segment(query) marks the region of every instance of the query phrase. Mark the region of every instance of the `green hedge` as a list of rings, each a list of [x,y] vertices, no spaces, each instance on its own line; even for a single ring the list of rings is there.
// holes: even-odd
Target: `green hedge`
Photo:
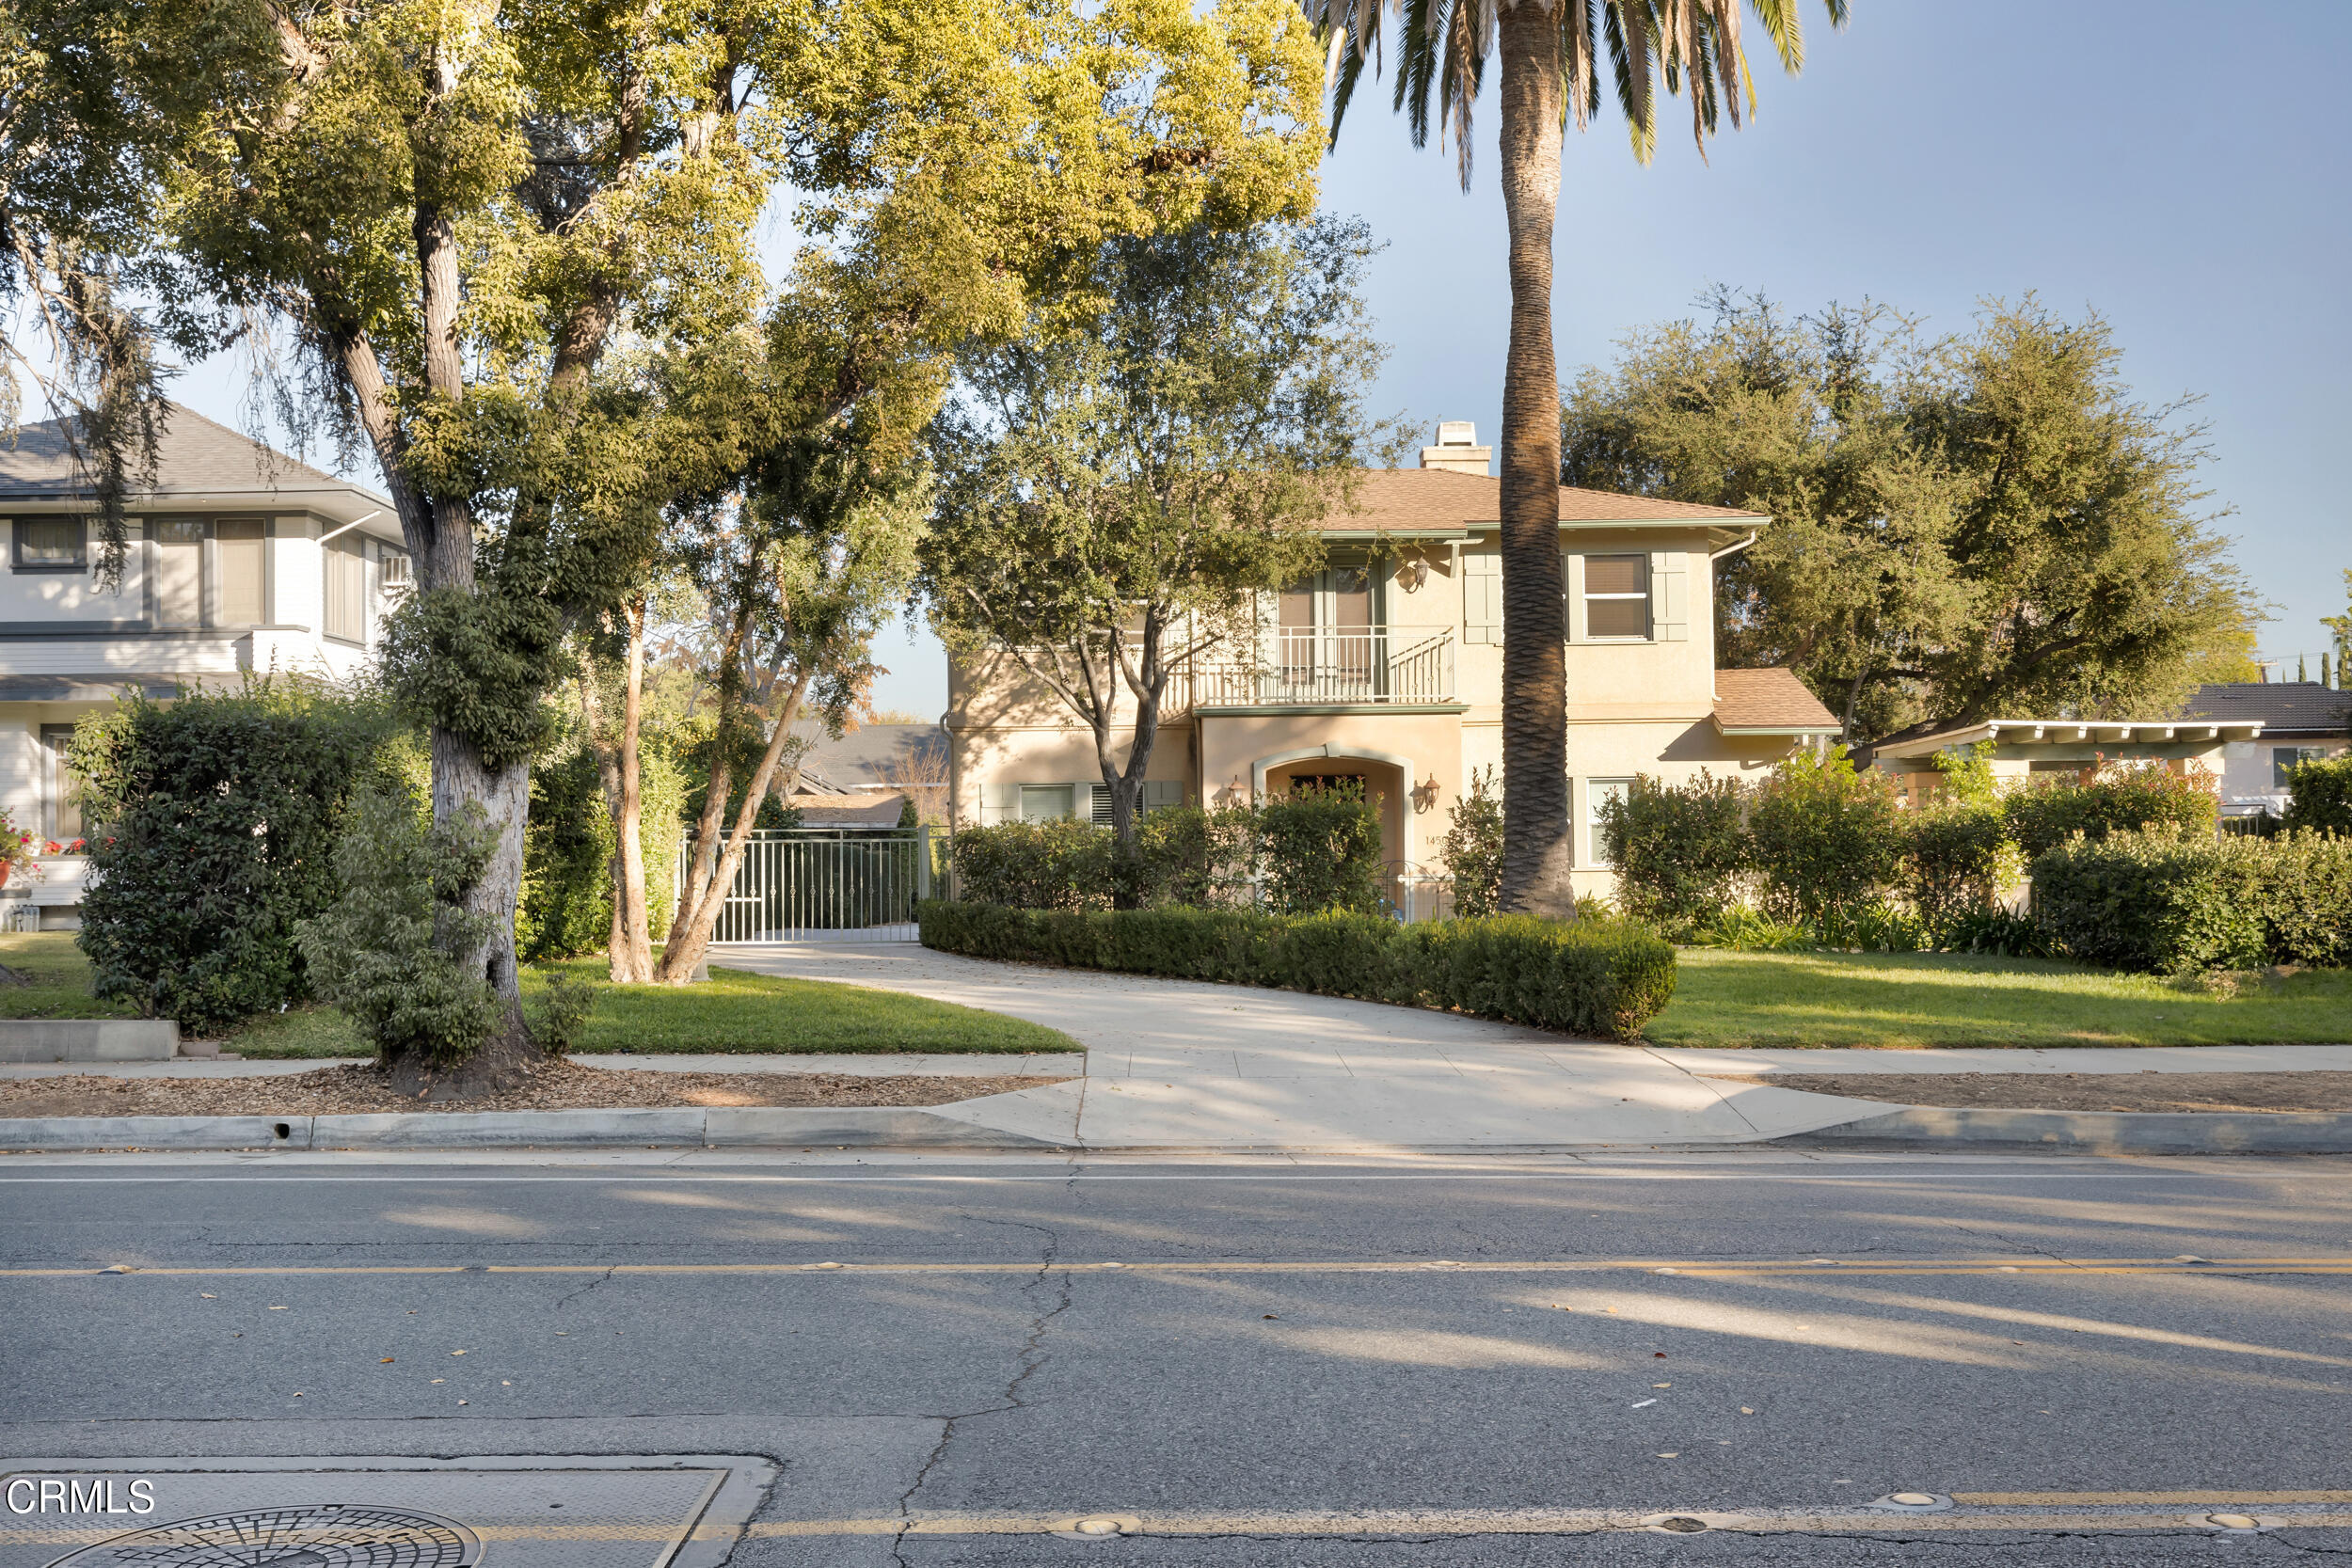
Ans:
[[[2338,966],[2352,962],[2352,838],[2297,833],[2268,839],[2235,836],[2215,840],[2191,830],[2165,826],[2143,832],[2113,832],[2099,841],[2078,836],[2046,851],[2032,863],[2035,920],[2076,959],[2115,968],[2174,974],[2288,962]]]
[[[2332,759],[2307,761],[2289,768],[2287,776],[2291,798],[2281,823],[2284,827],[2352,836],[2352,754]]]
[[[2219,804],[2211,775],[2201,769],[2178,772],[2158,767],[2101,767],[2086,782],[2068,777],[2057,782],[2040,781],[2006,795],[2001,803],[2010,836],[2029,862],[2078,833],[2094,842],[2115,832],[2170,827],[2213,835]]]
[[[919,909],[921,938],[927,947],[973,957],[1263,986],[1397,1004],[1437,1006],[1565,1033],[1632,1040],[1672,996],[1676,972],[1673,947],[1654,932],[1629,922],[1590,917],[1568,924],[1518,915],[1412,924],[1343,911],[1289,917],[1241,909],[1167,908],[1120,911],[1038,911],[971,902],[930,901]]]

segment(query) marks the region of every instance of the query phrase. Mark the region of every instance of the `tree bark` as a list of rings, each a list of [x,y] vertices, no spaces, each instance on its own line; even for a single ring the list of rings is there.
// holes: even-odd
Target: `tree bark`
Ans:
[[[642,595],[624,609],[629,631],[624,690],[623,724],[619,749],[619,809],[614,824],[622,878],[617,891],[624,912],[623,939],[627,947],[628,983],[647,983],[654,977],[644,849],[641,745],[643,708],[643,679],[646,605]]]
[[[761,802],[775,773],[793,723],[797,721],[811,676],[805,669],[797,674],[738,811],[737,820],[707,882],[691,879],[656,974],[658,982],[674,985],[686,983],[703,962],[718,919],[746,851]],[[718,769],[714,769],[710,798],[723,800],[719,793]],[[704,821],[715,827],[716,816],[707,800]],[[697,866],[705,860],[698,846]]]
[[[1504,625],[1502,721],[1505,835],[1500,897],[1502,909],[1571,919],[1574,913],[1565,721],[1565,620],[1559,542],[1560,407],[1550,311],[1553,232],[1560,182],[1564,78],[1558,19],[1552,8],[1520,0],[1500,11],[1501,176],[1505,203],[1512,306],[1502,429],[1501,535]]]

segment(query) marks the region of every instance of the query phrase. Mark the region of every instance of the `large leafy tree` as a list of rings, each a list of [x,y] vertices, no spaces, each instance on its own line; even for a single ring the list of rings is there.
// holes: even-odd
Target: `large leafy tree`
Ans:
[[[755,330],[763,290],[754,229],[779,180],[803,193],[802,230],[843,257],[898,245],[922,262],[917,285],[861,329],[882,336],[1018,322],[1029,290],[1107,236],[1214,212],[1278,210],[1312,180],[1316,113],[1311,43],[1275,0],[1233,0],[1203,13],[1172,0],[1074,8],[1049,0],[222,0],[193,9],[218,25],[229,67],[204,74],[200,133],[170,150],[148,254],[169,263],[159,292],[292,332],[290,415],[315,413],[374,457],[417,563],[420,591],[400,616],[385,661],[396,689],[431,721],[436,818],[485,818],[494,842],[451,955],[505,999],[505,1031],[468,1076],[497,1077],[524,1049],[511,933],[529,770],[568,627],[623,600],[648,562],[672,501],[722,488],[776,431],[740,408],[708,421],[671,418],[672,383],[617,372],[607,354],[667,365],[703,356],[699,406],[764,395],[761,375],[725,376],[708,363]],[[148,6],[88,0],[103,25],[162,36]],[[31,40],[36,55],[72,51],[69,8],[43,6],[60,36]]]
[[[1345,505],[1345,487],[1375,432],[1361,411],[1361,390],[1379,362],[1356,287],[1370,245],[1362,225],[1324,219],[1225,230],[1209,223],[1104,245],[1085,292],[1041,310],[1028,334],[975,351],[964,366],[964,394],[942,416],[933,442],[943,476],[934,524],[925,548],[923,588],[935,623],[960,657],[998,660],[1035,680],[1089,727],[1120,845],[1132,850],[1137,808],[1171,683],[1193,657],[1255,636],[1255,592],[1278,588],[1321,562],[1316,522]]]
[[[1676,322],[1631,335],[1615,365],[1585,371],[1563,402],[1564,473],[1568,482],[1771,513],[1775,525],[1719,571],[1717,610],[1724,657],[1736,664],[1789,663],[1843,719],[1848,744],[1864,760],[1879,746],[2008,713],[2144,717],[2169,711],[2191,685],[2242,655],[2259,610],[2201,506],[2201,429],[2135,400],[2118,373],[2119,352],[2100,317],[2066,322],[2033,301],[1990,307],[1970,333],[1928,341],[1903,318],[1874,305],[1796,319],[1762,299],[1717,295],[1710,323]]]
[[[1654,147],[1654,84],[1687,97],[1699,148],[1725,117],[1736,129],[1756,107],[1738,0],[1300,0],[1329,46],[1333,135],[1367,68],[1377,70],[1385,16],[1394,18],[1395,107],[1407,113],[1416,146],[1426,144],[1434,102],[1440,140],[1453,135],[1464,190],[1471,175],[1472,112],[1490,56],[1499,60],[1500,171],[1507,222],[1507,267],[1512,305],[1502,406],[1501,530],[1504,626],[1502,730],[1506,836],[1500,896],[1504,909],[1571,914],[1572,844],[1565,762],[1565,615],[1558,538],[1558,390],[1551,312],[1553,239],[1565,126],[1585,127],[1599,109],[1601,74],[1611,75],[1636,157],[1646,163]],[[1804,59],[1797,0],[1748,0],[1785,68],[1794,74]],[[1823,0],[1833,24],[1844,23],[1847,0]]]

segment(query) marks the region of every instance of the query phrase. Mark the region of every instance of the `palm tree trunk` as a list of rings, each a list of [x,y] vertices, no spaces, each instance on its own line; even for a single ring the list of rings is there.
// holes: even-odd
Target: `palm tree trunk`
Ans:
[[[1558,17],[1553,8],[1523,0],[1500,8],[1501,175],[1507,220],[1512,311],[1502,413],[1501,500],[1502,592],[1504,613],[1502,721],[1504,843],[1499,899],[1503,910],[1572,918],[1572,845],[1566,768],[1564,586],[1559,548],[1560,409],[1550,309],[1553,230],[1560,184],[1565,87]]]

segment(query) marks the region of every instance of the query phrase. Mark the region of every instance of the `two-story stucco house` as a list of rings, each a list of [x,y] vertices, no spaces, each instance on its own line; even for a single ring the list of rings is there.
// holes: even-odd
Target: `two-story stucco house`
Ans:
[[[30,424],[0,451],[0,523],[8,555],[0,581],[0,804],[19,828],[69,850],[82,831],[62,746],[78,718],[131,687],[167,697],[183,686],[232,684],[243,671],[299,671],[342,679],[369,657],[385,607],[410,582],[409,562],[388,499],[278,452],[174,404],[163,432],[153,488],[132,498],[129,550],[118,586],[102,585],[90,485],[56,422]],[[40,878],[12,878],[0,891],[0,925],[75,925],[85,863],[76,854],[43,856]]]
[[[1247,800],[1318,780],[1357,779],[1382,802],[1385,851],[1401,905],[1420,876],[1434,872],[1450,809],[1480,769],[1501,767],[1502,688],[1499,483],[1468,424],[1446,424],[1418,468],[1365,472],[1353,511],[1326,524],[1327,567],[1267,602],[1259,644],[1196,661],[1173,691],[1150,766],[1145,805]],[[1748,545],[1772,519],[1756,514],[1562,487],[1558,508],[1567,601],[1568,755],[1579,893],[1605,892],[1612,879],[1596,843],[1599,805],[1639,773],[1680,781],[1699,772],[1753,777],[1801,746],[1836,736],[1838,722],[1788,669],[1717,670],[1712,609],[1714,562]],[[957,825],[1109,813],[1089,730],[1005,653],[950,664],[951,818]]]

